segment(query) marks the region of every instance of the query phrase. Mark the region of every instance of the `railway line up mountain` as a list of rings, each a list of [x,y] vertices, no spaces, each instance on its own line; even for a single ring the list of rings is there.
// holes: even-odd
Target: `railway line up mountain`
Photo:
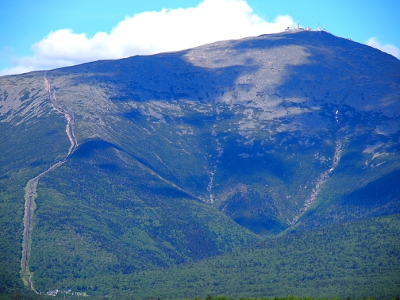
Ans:
[[[37,294],[38,294],[34,287],[32,280],[32,274],[29,269],[29,260],[31,253],[31,246],[32,242],[31,240],[33,228],[33,224],[32,220],[34,216],[35,206],[35,198],[38,196],[36,191],[38,183],[41,178],[59,167],[66,162],[67,158],[71,155],[78,144],[74,135],[73,126],[73,116],[63,110],[57,106],[55,94],[52,94],[51,84],[47,76],[47,71],[44,77],[46,89],[50,100],[54,109],[58,112],[64,115],[67,121],[66,132],[70,141],[71,145],[65,158],[55,163],[49,168],[32,179],[28,181],[26,188],[25,199],[24,229],[23,238],[21,266],[21,276],[26,286]]]
[[[265,296],[279,296],[288,287],[300,296],[307,290],[315,297],[335,297],[334,291],[341,288],[341,296],[350,291],[352,297],[363,297],[364,282],[378,282],[370,297],[395,297],[400,288],[398,283],[400,254],[394,247],[400,211],[400,61],[373,48],[324,32],[300,31],[223,41],[183,51],[94,62],[55,70],[0,77],[0,172],[0,226],[5,229],[0,235],[0,255],[4,262],[0,269],[0,294],[24,290],[18,272],[20,265],[26,282],[38,291],[71,290],[94,296],[117,295],[128,298],[138,292],[143,297],[195,297],[195,291],[226,293],[233,297],[251,297],[253,287],[261,297],[265,286]],[[25,207],[36,207],[34,216],[22,210],[22,190],[26,183]],[[213,274],[213,265],[224,269],[214,277],[196,275],[196,271]],[[240,262],[233,276],[226,275],[235,256]],[[22,219],[25,225],[22,262],[20,256]],[[227,286],[235,280],[240,286],[240,295]],[[289,249],[305,263],[301,265],[283,249]],[[361,248],[362,235],[367,239],[369,254]],[[329,241],[335,248],[320,245]],[[319,232],[329,233],[329,238],[323,238]],[[163,279],[165,269],[171,277]]]
[[[53,107],[56,111],[64,115],[67,121],[66,130],[67,135],[70,141],[71,145],[67,154],[66,157],[70,156],[78,145],[73,129],[74,119],[73,115],[72,115],[57,105],[57,100],[56,96],[55,91],[52,91],[51,83],[50,82],[48,76],[48,72],[46,72],[44,76],[45,83],[48,94]]]

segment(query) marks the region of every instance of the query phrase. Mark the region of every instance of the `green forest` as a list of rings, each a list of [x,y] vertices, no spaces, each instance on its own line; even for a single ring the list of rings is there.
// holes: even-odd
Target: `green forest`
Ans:
[[[397,244],[400,233],[400,215],[394,215],[324,227],[314,231],[302,231],[268,239],[252,246],[216,257],[189,264],[134,272],[130,274],[110,275],[105,276],[84,274],[77,276],[72,265],[69,269],[66,265],[54,280],[59,290],[70,290],[101,298],[106,295],[115,299],[136,299],[158,298],[165,299],[205,297],[209,295],[226,295],[231,298],[268,297],[285,297],[289,295],[296,295],[300,297],[329,298],[336,297],[341,298],[360,299],[364,298],[387,299],[396,297],[400,291],[400,249]],[[37,274],[38,278],[50,276],[46,274]]]

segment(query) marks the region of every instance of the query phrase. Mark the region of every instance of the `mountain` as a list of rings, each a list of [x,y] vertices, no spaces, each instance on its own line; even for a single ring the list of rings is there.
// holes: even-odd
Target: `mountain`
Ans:
[[[226,257],[256,247],[273,256],[293,237],[301,241],[328,241],[316,233],[326,230],[333,244],[345,244],[347,258],[357,254],[341,234],[345,228],[351,228],[356,244],[362,234],[374,245],[386,242],[379,228],[398,223],[400,208],[400,121],[400,61],[373,48],[321,31],[283,33],[215,43],[183,51],[109,61],[99,61],[55,70],[0,77],[0,127],[1,135],[0,218],[1,222],[0,251],[3,263],[0,270],[0,295],[24,291],[23,282],[31,291],[44,292],[57,289],[83,291],[101,296],[122,290],[116,282],[93,287],[104,278],[116,278],[123,281],[146,272],[157,272],[183,264],[192,264],[197,271],[212,257]],[[379,262],[374,268],[390,275],[375,289],[375,296],[392,297],[400,292],[398,263],[387,264],[384,257],[399,261],[399,254],[389,245],[374,252]],[[362,271],[345,280],[368,281],[369,258],[358,262]],[[328,291],[337,289],[337,273],[333,272]],[[149,284],[142,292],[143,297],[154,290]],[[364,296],[361,284],[354,295]],[[328,256],[320,264],[327,264],[335,256]],[[272,239],[278,239],[277,247],[267,243]],[[381,226],[367,226],[368,222],[378,222]],[[284,279],[290,268],[279,274]],[[176,297],[172,290],[166,297]]]

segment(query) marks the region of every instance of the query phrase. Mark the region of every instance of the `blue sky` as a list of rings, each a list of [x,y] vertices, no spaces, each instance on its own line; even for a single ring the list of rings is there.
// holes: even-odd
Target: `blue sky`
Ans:
[[[230,39],[282,31],[288,26],[308,26],[315,29],[319,24],[334,35],[349,38],[357,42],[371,45],[400,58],[400,0],[333,0],[329,1],[297,0],[150,0],[143,1],[128,0],[0,0],[0,75],[21,73],[32,70],[47,69],[76,64],[99,59],[109,59],[120,58],[138,54],[151,54],[159,52],[179,50],[219,40]]]

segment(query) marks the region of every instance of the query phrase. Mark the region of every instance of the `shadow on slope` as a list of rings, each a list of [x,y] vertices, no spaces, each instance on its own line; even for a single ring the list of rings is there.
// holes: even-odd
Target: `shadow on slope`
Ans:
[[[380,206],[384,206],[393,201],[400,200],[400,170],[395,170],[369,183],[364,186],[353,191],[347,195],[344,196],[342,200],[341,205],[346,206],[353,206],[358,207],[362,206],[367,207]]]

